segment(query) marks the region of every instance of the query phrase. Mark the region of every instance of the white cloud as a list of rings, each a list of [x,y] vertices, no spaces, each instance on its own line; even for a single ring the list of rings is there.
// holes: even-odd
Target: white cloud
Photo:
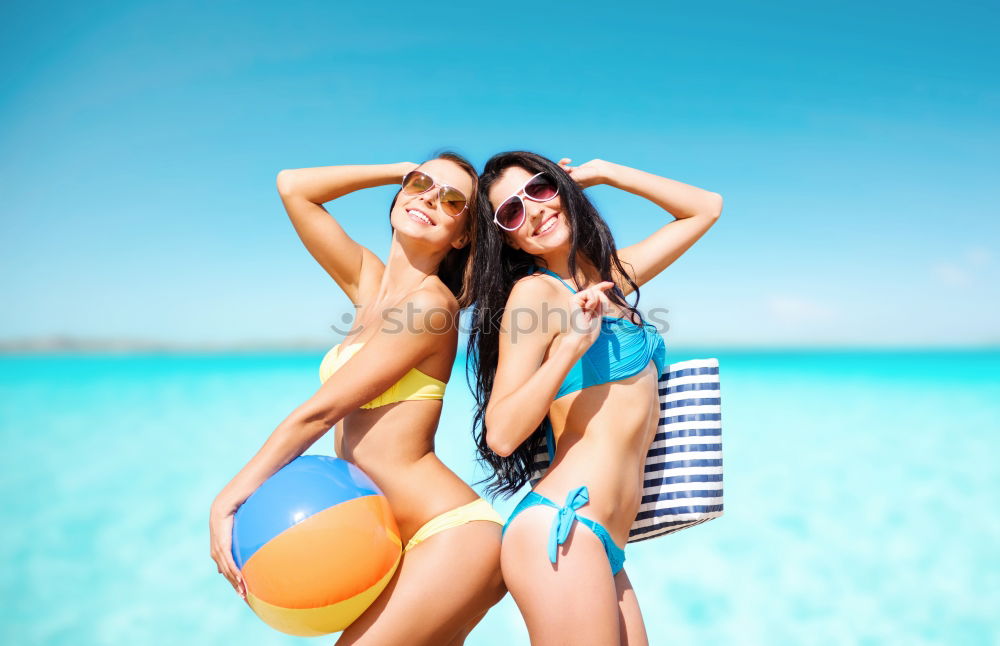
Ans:
[[[982,278],[984,273],[988,272],[993,260],[993,253],[988,247],[977,245],[967,248],[960,257],[948,260],[942,260],[931,265],[930,269],[933,277],[941,284],[951,287],[966,287]]]
[[[967,270],[954,263],[948,262],[937,262],[932,267],[932,273],[938,281],[946,285],[954,287],[963,287],[971,284],[971,276]]]
[[[969,248],[964,256],[968,264],[975,267],[980,268],[987,266],[992,262],[992,253],[986,247],[980,246]]]

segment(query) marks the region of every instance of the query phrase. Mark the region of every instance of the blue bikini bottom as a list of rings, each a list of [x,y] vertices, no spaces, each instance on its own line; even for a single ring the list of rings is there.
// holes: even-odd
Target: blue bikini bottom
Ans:
[[[529,492],[514,509],[503,528],[503,534],[517,515],[528,508],[539,505],[551,507],[558,510],[551,529],[548,544],[548,553],[551,564],[557,562],[558,546],[563,544],[568,537],[574,521],[578,521],[592,531],[602,543],[612,571],[612,575],[616,575],[624,566],[625,558],[624,550],[616,544],[604,526],[594,520],[577,515],[576,511],[590,500],[587,486],[579,486],[568,493],[565,505],[561,507],[548,498],[533,491]]]

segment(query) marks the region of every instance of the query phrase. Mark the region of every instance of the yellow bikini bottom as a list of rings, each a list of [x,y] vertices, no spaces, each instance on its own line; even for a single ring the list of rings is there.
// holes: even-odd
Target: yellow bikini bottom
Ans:
[[[504,522],[501,517],[486,500],[480,498],[474,501],[443,513],[433,518],[419,528],[404,548],[405,553],[437,533],[475,521],[491,521],[503,526]]]

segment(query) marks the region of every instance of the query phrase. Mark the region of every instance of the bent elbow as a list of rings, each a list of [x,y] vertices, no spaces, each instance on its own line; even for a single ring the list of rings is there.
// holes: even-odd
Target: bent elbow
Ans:
[[[508,457],[516,450],[516,446],[512,446],[510,442],[504,439],[504,435],[502,427],[496,424],[490,424],[488,419],[486,425],[487,430],[485,439],[487,445],[491,451],[501,457]]]
[[[487,443],[491,450],[497,455],[502,458],[506,458],[510,456],[516,448],[509,445],[509,444],[497,442],[490,442],[488,439]]]
[[[710,205],[708,209],[708,214],[713,220],[717,220],[720,216],[723,209],[724,200],[722,195],[718,193],[711,193],[710,198]]]
[[[279,195],[286,197],[294,192],[294,171],[289,169],[285,169],[278,172],[276,179],[276,187]]]

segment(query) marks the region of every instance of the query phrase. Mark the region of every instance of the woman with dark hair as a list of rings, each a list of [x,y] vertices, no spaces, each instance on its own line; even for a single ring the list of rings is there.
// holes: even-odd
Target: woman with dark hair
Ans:
[[[434,453],[434,437],[457,344],[457,311],[467,303],[468,241],[475,235],[482,208],[476,171],[462,156],[446,153],[419,165],[408,163],[285,170],[278,174],[277,186],[288,215],[307,249],[354,303],[358,313],[350,334],[324,358],[320,370],[323,385],[276,428],[260,450],[217,496],[211,509],[212,556],[218,567],[245,600],[246,590],[230,551],[234,513],[264,481],[312,445],[334,425],[336,455],[359,466],[384,492],[398,525],[405,553],[392,579],[374,604],[343,632],[338,644],[462,644],[473,627],[506,592],[498,569],[502,520],[487,502],[440,461]],[[321,205],[354,191],[402,182],[389,211],[393,235],[386,264],[351,238]]]
[[[550,468],[515,509],[504,528],[501,565],[505,581],[526,621],[532,644],[647,644],[639,605],[624,568],[624,546],[640,504],[644,460],[659,419],[657,383],[666,361],[663,339],[637,312],[638,288],[665,269],[707,231],[721,214],[722,200],[718,194],[599,159],[573,168],[565,158],[557,164],[531,152],[508,152],[489,159],[479,182],[494,211],[484,215],[473,243],[472,297],[475,307],[468,353],[475,369],[477,408],[474,424],[480,458],[494,470],[488,491],[510,496],[528,481],[533,456],[546,440],[553,457]],[[647,198],[677,218],[638,243],[618,251],[608,227],[581,189],[604,183]]]

